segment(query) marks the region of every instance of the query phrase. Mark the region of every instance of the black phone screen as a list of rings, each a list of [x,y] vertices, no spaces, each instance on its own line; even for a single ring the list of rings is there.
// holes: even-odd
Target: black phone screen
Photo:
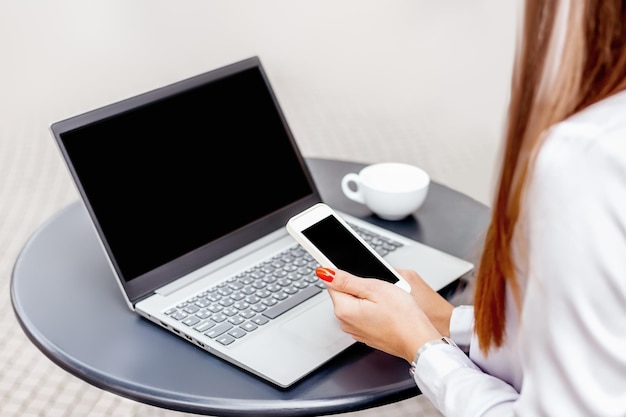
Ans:
[[[391,283],[395,283],[399,280],[389,269],[374,256],[370,252],[362,243],[332,215],[325,218],[319,222],[303,230],[304,235],[337,267],[360,277],[381,279]]]

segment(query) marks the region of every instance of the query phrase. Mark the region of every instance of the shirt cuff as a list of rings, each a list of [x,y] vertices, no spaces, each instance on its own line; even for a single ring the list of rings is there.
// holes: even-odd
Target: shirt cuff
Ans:
[[[451,345],[445,344],[437,344],[431,346],[421,354],[415,368],[414,379],[421,392],[435,404],[437,404],[447,376],[460,369],[467,368],[478,370],[480,369],[459,349]]]
[[[471,342],[474,330],[474,306],[464,305],[462,306],[455,307],[452,313],[450,321],[450,337],[464,353],[469,353]]]

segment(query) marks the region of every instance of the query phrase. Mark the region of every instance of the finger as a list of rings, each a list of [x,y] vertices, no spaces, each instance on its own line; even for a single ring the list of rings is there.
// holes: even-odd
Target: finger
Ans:
[[[397,272],[412,286],[421,287],[425,286],[423,285],[428,285],[423,279],[416,271],[407,269],[398,269]]]
[[[326,282],[327,288],[354,296],[361,299],[372,299],[372,294],[376,294],[376,289],[379,284],[382,284],[382,281],[371,279],[361,278],[342,270],[338,269],[334,270],[329,268],[317,268],[315,272],[318,277]]]

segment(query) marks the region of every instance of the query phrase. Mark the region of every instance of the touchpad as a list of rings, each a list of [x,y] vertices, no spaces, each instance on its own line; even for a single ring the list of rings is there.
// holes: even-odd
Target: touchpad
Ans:
[[[334,315],[332,302],[328,299],[301,313],[281,326],[281,330],[298,342],[305,343],[306,345],[319,347],[324,349],[338,344],[346,346],[354,342],[351,336],[342,331],[338,321]]]

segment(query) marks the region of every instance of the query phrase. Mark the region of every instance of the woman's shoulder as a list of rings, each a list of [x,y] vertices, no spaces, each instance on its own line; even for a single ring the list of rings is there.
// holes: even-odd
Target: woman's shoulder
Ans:
[[[550,131],[542,149],[541,153],[550,154],[553,158],[557,152],[563,162],[569,161],[579,163],[577,156],[581,157],[590,162],[608,163],[612,162],[623,166],[626,170],[626,91],[622,91],[590,106],[572,116],[566,120],[555,125]]]
[[[571,201],[579,212],[622,208],[626,197],[626,119],[626,92],[622,92],[595,104],[553,127],[549,132],[536,158],[529,189],[535,207],[553,206],[558,208],[557,214],[562,216],[562,205]],[[618,216],[626,226],[626,212],[620,209],[623,213]]]

